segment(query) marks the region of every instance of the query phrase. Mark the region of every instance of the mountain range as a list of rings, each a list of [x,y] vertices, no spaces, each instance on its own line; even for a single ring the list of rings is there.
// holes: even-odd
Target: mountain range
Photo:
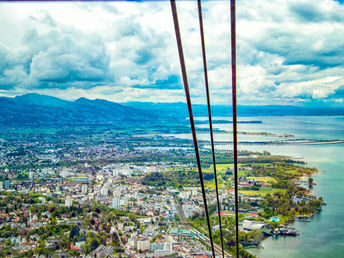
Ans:
[[[184,122],[188,117],[188,113],[186,104],[181,102],[175,103],[130,102],[121,104],[101,99],[92,100],[84,98],[80,98],[74,101],[70,101],[50,96],[32,93],[12,98],[4,97],[0,97],[0,126],[28,125],[33,126],[38,125],[42,126],[53,125],[94,125],[105,124],[110,125],[136,123],[145,123]],[[240,116],[264,116],[307,115],[317,116],[322,115],[344,115],[344,107],[306,107],[287,105],[269,105],[267,106],[238,106],[238,115],[240,121]],[[212,108],[212,115],[220,117],[231,117],[232,111],[231,106],[223,105],[214,105]],[[207,116],[207,105],[195,104],[193,107],[194,117]]]
[[[271,116],[329,116],[344,115],[344,105],[330,106],[319,105],[319,106],[305,106],[285,105],[258,105],[254,106],[244,105],[237,105],[237,111],[238,117]],[[159,114],[165,113],[165,116],[184,118],[188,117],[187,105],[181,102],[175,103],[159,103],[137,102],[129,102],[124,105],[140,109],[144,109],[148,111],[153,111],[161,113]],[[217,117],[232,117],[232,107],[229,105],[211,105],[212,116]],[[194,117],[207,117],[208,115],[207,105],[197,104],[192,105]]]
[[[0,97],[0,126],[23,125],[28,125],[32,126],[37,125],[78,125],[101,124],[112,124],[149,121],[157,115],[149,113],[137,108],[131,107],[100,99],[91,100],[84,98],[80,98],[74,101],[69,101],[50,96],[35,94],[28,94],[12,98]]]

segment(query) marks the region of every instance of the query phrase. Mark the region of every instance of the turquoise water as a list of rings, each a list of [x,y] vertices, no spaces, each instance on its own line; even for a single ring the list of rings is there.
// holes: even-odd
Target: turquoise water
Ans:
[[[249,249],[248,251],[260,257],[344,257],[344,144],[317,144],[313,145],[299,144],[289,144],[281,145],[273,144],[269,145],[243,144],[237,146],[241,150],[262,151],[266,150],[274,154],[278,154],[287,155],[299,158],[307,162],[309,166],[316,167],[321,172],[313,176],[314,180],[317,184],[313,188],[313,194],[319,197],[322,196],[327,205],[323,207],[323,211],[319,214],[314,216],[310,222],[296,222],[292,225],[299,231],[300,235],[296,237],[280,237],[276,239],[270,238],[263,241],[263,249]],[[330,117],[289,117],[260,117],[238,118],[244,120],[261,120],[263,124],[238,124],[238,131],[264,132],[293,134],[296,139],[323,140],[333,140],[335,139],[344,140],[344,116]],[[231,135],[227,134],[218,134],[214,139],[231,141]],[[230,124],[221,124],[214,127],[230,130],[232,125]],[[232,145],[217,145],[217,149],[231,149]],[[208,134],[198,134],[198,139],[208,139]],[[188,138],[192,135],[182,135],[182,138]],[[239,139],[246,140],[245,136],[239,136]],[[257,137],[266,139],[268,137]]]
[[[255,146],[254,150],[266,150],[274,154],[284,154],[291,155],[303,158],[309,165],[319,168],[321,172],[313,176],[314,180],[317,184],[313,189],[313,193],[317,196],[322,196],[327,204],[321,213],[313,217],[310,222],[295,222],[293,226],[299,231],[300,235],[297,237],[283,237],[275,239],[269,238],[262,242],[264,249],[251,249],[250,252],[255,254],[260,257],[344,257],[344,180],[344,164],[343,160],[344,152],[344,144],[332,145],[304,145],[292,146],[288,145],[276,146]]]
[[[317,167],[321,172],[313,176],[317,185],[313,187],[313,194],[323,197],[327,205],[323,207],[323,211],[319,214],[313,217],[310,222],[295,222],[293,226],[299,231],[300,235],[297,237],[282,237],[275,239],[269,238],[262,242],[263,249],[250,249],[249,251],[260,257],[344,257],[344,148],[344,144],[323,144],[315,145],[289,144],[287,145],[239,145],[239,149],[246,149],[254,151],[261,151],[266,150],[274,154],[280,154],[293,156],[301,158],[311,166]],[[285,133],[294,134],[296,138],[304,138],[312,140],[323,140],[344,139],[344,117],[260,117],[255,119],[264,121],[262,124],[241,124],[237,127],[242,130],[263,131],[268,131],[274,133]]]

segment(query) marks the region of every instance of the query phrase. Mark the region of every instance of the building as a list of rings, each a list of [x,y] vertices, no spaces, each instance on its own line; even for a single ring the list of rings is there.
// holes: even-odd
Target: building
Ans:
[[[33,179],[33,172],[31,171],[28,172],[28,177],[29,179]]]
[[[115,257],[112,255],[115,249],[111,246],[107,246],[101,245],[96,248],[96,249],[86,256],[87,258],[100,257],[107,257],[105,258]]]
[[[165,256],[172,255],[172,242],[155,242],[150,245],[150,251],[154,252],[155,255],[160,256]]]
[[[65,200],[65,206],[70,207],[72,206],[73,202],[72,198],[68,196],[67,196]]]
[[[172,246],[173,248],[172,242],[164,242],[163,248],[159,250],[155,250],[154,254],[160,256],[167,256],[172,255],[173,250]]]
[[[148,166],[150,167],[146,167],[144,172],[147,173],[152,173],[159,172],[156,166]]]
[[[38,197],[38,200],[43,204],[47,203],[46,202],[46,198],[42,197]]]
[[[195,237],[203,239],[205,236],[205,234],[201,233],[196,230],[185,230],[174,229],[170,230],[170,236],[187,237],[193,238]]]
[[[112,171],[113,177],[118,177],[120,174],[120,172],[116,169],[115,169]]]
[[[5,182],[5,190],[10,189],[10,182],[11,181],[7,180]]]
[[[242,230],[246,231],[259,230],[263,228],[266,224],[266,223],[259,221],[254,221],[244,220],[241,225]]]
[[[150,249],[150,241],[147,239],[142,239],[144,240],[139,240],[137,243],[137,248],[140,252],[141,249],[141,251],[145,251]]]
[[[103,196],[107,196],[108,194],[108,188],[104,187],[102,188],[101,189],[100,194]]]
[[[179,193],[179,197],[183,199],[189,199],[191,195],[192,192],[190,191],[183,191]]]
[[[199,207],[195,205],[183,205],[182,208],[186,218],[192,217],[193,216],[197,213],[201,214],[201,211]]]
[[[69,171],[68,171],[65,169],[64,168],[60,174],[61,177],[64,178],[68,177],[69,173],[70,175]]]
[[[115,208],[116,209],[120,207],[120,198],[116,197],[112,198],[112,208]]]
[[[81,191],[83,194],[87,194],[88,189],[87,184],[82,184],[81,187]]]
[[[130,249],[136,249],[136,239],[131,237],[131,238],[128,239],[128,243],[127,244]]]
[[[3,183],[4,182],[0,181],[0,190],[3,190]]]

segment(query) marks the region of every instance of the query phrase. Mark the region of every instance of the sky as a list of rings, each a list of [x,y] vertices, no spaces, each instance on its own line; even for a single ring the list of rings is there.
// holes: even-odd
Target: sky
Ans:
[[[0,96],[9,97],[31,93],[45,94],[69,100],[85,97],[91,99],[99,98],[121,103],[134,101],[163,102],[185,102],[185,95],[183,87],[170,5],[169,1],[137,2],[44,2],[16,3],[0,2]],[[238,105],[288,104],[297,105],[344,105],[344,1],[326,0],[237,0],[237,47]],[[211,98],[212,104],[231,104],[230,35],[229,1],[202,1]],[[193,103],[206,103],[197,6],[196,1],[176,1],[188,76]]]

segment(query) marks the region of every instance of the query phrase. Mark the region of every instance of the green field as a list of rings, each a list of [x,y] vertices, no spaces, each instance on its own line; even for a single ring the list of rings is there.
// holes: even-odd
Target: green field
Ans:
[[[254,179],[265,182],[270,183],[277,183],[277,180],[271,177],[247,177],[247,179]]]
[[[225,172],[229,167],[233,168],[234,165],[232,164],[216,164],[216,167],[218,171]],[[213,166],[211,166],[210,169],[213,169]]]
[[[278,192],[286,192],[286,189],[279,189],[267,187],[262,187],[261,190],[257,191],[249,190],[239,190],[238,192],[248,196],[257,196],[259,195],[263,197],[267,195],[266,194],[270,193],[271,194]]]

